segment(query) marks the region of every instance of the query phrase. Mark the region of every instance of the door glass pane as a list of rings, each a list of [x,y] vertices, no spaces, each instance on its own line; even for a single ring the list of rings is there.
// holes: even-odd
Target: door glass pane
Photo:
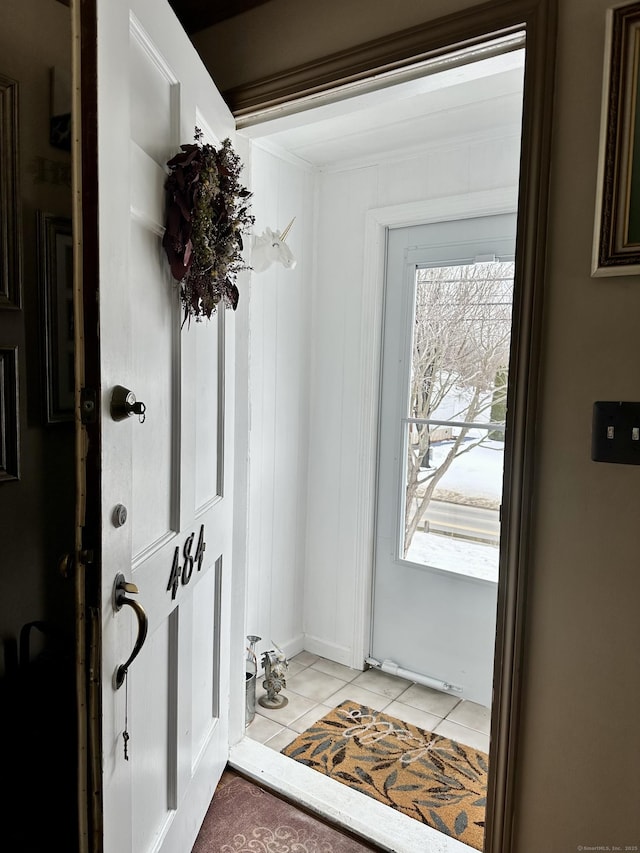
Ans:
[[[453,266],[416,269],[410,372],[405,423],[406,460],[402,536],[399,545],[400,556],[413,562],[482,577],[497,577],[500,503],[501,499],[514,263],[489,260]]]
[[[499,521],[504,449],[504,441],[487,438],[488,431],[473,430],[483,436],[461,438],[463,430],[448,431],[436,426],[408,424],[407,484],[405,514],[405,538],[402,544],[402,555],[405,560],[458,573],[496,580],[498,567]],[[422,454],[420,447],[426,440],[426,432],[431,432],[428,453]],[[458,433],[450,438],[438,437],[451,432]]]

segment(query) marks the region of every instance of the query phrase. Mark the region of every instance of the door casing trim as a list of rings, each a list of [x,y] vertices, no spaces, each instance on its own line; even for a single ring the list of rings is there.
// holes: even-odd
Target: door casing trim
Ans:
[[[513,307],[513,339],[509,375],[514,378],[509,388],[508,409],[512,416],[507,428],[509,450],[504,457],[504,493],[498,596],[485,853],[511,853],[514,839],[518,743],[520,728],[521,678],[524,656],[526,603],[533,523],[534,469],[549,190],[550,180],[551,138],[557,23],[557,0],[499,0],[464,10],[253,82],[223,93],[238,122],[247,115],[389,71],[431,59],[463,46],[478,44],[493,35],[526,30],[526,45],[516,252],[516,294]],[[372,253],[379,252],[380,223],[373,224]],[[366,635],[366,626],[360,616],[354,629],[359,637]],[[365,601],[366,589],[358,590]]]

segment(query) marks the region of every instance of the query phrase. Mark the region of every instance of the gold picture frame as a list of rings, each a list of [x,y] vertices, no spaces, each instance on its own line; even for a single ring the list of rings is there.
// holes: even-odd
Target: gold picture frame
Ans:
[[[19,415],[18,348],[14,345],[0,346],[0,483],[19,479]]]
[[[73,254],[72,223],[70,218],[57,216],[37,210],[38,255],[43,325],[45,404],[45,419],[48,424],[73,420],[75,387],[74,380],[73,284]]]
[[[18,184],[18,83],[0,72],[0,309],[19,309],[21,305],[21,249],[20,196]]]
[[[640,1],[611,7],[607,12],[601,123],[595,225],[591,276],[633,275],[640,273]]]

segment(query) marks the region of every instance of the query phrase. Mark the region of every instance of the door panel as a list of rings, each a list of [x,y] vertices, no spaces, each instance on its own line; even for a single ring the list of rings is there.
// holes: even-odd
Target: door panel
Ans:
[[[143,311],[132,310],[131,327],[133,361],[128,385],[148,409],[149,423],[139,424],[141,428],[131,430],[133,460],[132,481],[133,553],[134,560],[169,533],[174,525],[174,493],[177,486],[175,467],[173,463],[173,437],[179,413],[179,388],[172,371],[174,328],[179,322],[175,296],[168,287],[158,287],[158,283],[166,280],[158,247],[160,236],[146,224],[132,220],[130,234],[130,245],[136,249],[131,252],[129,286],[133,306],[145,306]]]
[[[99,290],[102,400],[102,736],[104,853],[182,853],[190,849],[228,756],[228,725],[229,661],[233,383],[234,320],[224,309],[209,322],[183,324],[177,287],[170,275],[161,242],[164,229],[164,188],[167,160],[202,127],[207,142],[217,145],[226,137],[233,138],[234,120],[168,5],[157,0],[98,0],[98,82],[100,285]],[[113,610],[113,580],[119,571],[138,588],[127,595],[144,606],[148,620],[147,637],[121,689],[113,687],[114,670],[131,655],[139,626],[131,607]],[[114,386],[123,385],[145,404],[145,417],[114,421],[109,414]],[[122,503],[129,511],[124,527],[113,524],[113,509]],[[126,757],[123,733],[129,733]]]
[[[429,539],[422,556],[411,551],[404,557],[406,479],[409,431],[417,428],[412,408],[411,385],[413,330],[418,325],[416,271],[421,267],[444,268],[444,286],[452,285],[451,272],[457,265],[482,266],[491,258],[512,260],[514,254],[516,217],[511,213],[390,230],[388,241],[381,396],[375,566],[371,649],[373,658],[391,670],[394,665],[430,685],[488,706],[491,701],[497,591],[497,576],[486,580],[483,560],[497,558],[497,544],[476,543],[476,530],[458,538],[458,527],[475,528],[478,520],[459,519],[460,499],[436,495],[430,503],[440,511],[455,512],[454,525],[431,522],[415,535]],[[449,333],[468,323],[463,339],[472,339],[473,322],[483,325],[483,341],[486,336],[486,318],[473,317],[471,301],[457,315],[454,311]],[[430,417],[464,421],[465,404],[456,399],[453,408],[439,407]],[[430,379],[423,377],[427,394],[429,381],[437,386],[444,372],[433,359],[434,369]],[[436,444],[448,444],[445,436],[431,448],[434,458],[424,464],[426,471],[434,468]],[[457,459],[473,464],[473,455],[464,452]],[[441,548],[454,555],[442,564]],[[490,422],[486,407],[477,419]],[[452,383],[452,391],[459,391],[458,381]],[[447,369],[454,375],[453,364]]]
[[[207,325],[196,324],[192,330],[196,343],[196,371],[195,384],[196,390],[195,445],[199,463],[196,470],[195,499],[197,510],[202,511],[206,505],[221,495],[222,483],[222,432],[219,428],[218,421],[224,405],[224,383],[218,381],[218,377],[224,375],[224,325],[218,322],[213,322]]]

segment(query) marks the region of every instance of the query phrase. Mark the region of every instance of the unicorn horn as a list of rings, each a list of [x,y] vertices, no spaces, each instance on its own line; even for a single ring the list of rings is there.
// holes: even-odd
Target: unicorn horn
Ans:
[[[284,241],[295,220],[295,216],[285,229],[280,235],[280,240]]]

